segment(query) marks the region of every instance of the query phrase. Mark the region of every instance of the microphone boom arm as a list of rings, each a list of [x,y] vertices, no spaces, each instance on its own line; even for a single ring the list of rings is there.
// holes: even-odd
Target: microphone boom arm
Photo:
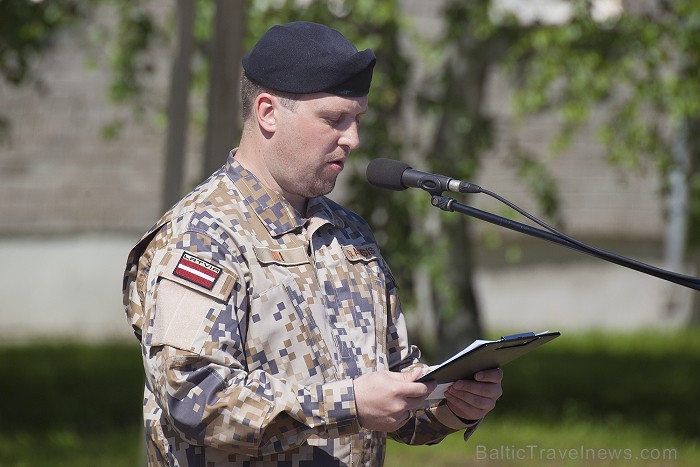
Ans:
[[[569,240],[542,229],[537,228],[460,203],[450,197],[432,193],[431,204],[444,211],[461,213],[508,229],[555,243],[586,254],[674,283],[700,291],[700,278],[685,275],[669,271],[604,250],[587,245],[581,242]]]

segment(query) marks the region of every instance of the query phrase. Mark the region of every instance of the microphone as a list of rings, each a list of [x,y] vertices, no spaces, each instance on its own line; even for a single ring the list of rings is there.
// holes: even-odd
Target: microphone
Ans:
[[[477,185],[437,174],[426,173],[412,168],[407,164],[401,161],[383,158],[378,158],[371,161],[366,170],[366,177],[369,183],[378,187],[397,191],[401,191],[407,188],[420,188],[431,193],[447,191],[458,193],[482,193],[482,188]]]

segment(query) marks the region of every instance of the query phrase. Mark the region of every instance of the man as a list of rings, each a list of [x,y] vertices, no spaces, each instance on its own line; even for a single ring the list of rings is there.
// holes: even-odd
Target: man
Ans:
[[[501,394],[501,370],[482,371],[474,381],[455,382],[442,400],[427,401],[434,385],[415,382],[422,373],[418,349],[409,345],[394,280],[365,221],[327,198],[352,149],[359,145],[358,123],[365,110],[375,57],[371,50],[359,51],[337,31],[315,23],[298,22],[271,28],[243,60],[242,92],[244,127],[239,147],[230,153],[226,164],[171,209],[130,253],[124,280],[125,305],[130,322],[141,344],[146,375],[144,410],[148,457],[150,465],[301,465],[382,465],[386,436],[411,444],[440,442],[447,434],[464,429],[466,439]]]

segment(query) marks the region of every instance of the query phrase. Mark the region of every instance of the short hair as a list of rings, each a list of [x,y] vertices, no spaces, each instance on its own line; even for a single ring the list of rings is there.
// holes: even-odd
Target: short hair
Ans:
[[[243,121],[247,121],[252,114],[255,100],[260,93],[268,93],[277,97],[282,105],[289,110],[294,111],[301,95],[277,91],[272,90],[261,85],[250,79],[245,72],[242,72],[240,85],[241,105]]]

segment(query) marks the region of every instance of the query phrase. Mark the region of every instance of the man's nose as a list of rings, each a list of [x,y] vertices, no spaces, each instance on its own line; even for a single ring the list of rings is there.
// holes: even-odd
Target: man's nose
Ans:
[[[360,142],[359,133],[359,127],[357,122],[353,122],[352,124],[347,127],[340,138],[339,145],[347,147],[352,150],[359,146]]]

